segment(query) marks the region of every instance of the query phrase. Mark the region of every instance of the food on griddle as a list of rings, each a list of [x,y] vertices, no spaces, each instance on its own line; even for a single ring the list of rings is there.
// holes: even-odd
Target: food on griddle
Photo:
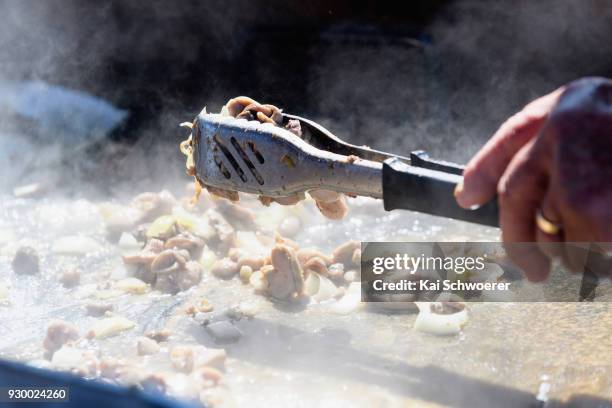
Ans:
[[[76,341],[80,337],[78,329],[72,324],[68,322],[60,320],[52,321],[47,328],[46,335],[43,342],[43,346],[46,356],[50,359],[56,351],[66,344]]]
[[[308,206],[260,208],[254,196],[237,203],[220,198],[209,199],[204,205],[192,206],[185,200],[177,200],[168,192],[140,194],[126,205],[116,203],[100,205],[107,235],[115,250],[116,260],[123,260],[123,268],[112,266],[96,273],[85,266],[82,247],[76,251],[63,242],[55,257],[68,257],[58,270],[57,278],[66,286],[76,285],[79,270],[84,281],[67,293],[83,299],[77,313],[86,319],[82,336],[74,324],[59,321],[50,325],[44,342],[48,366],[91,378],[162,391],[171,396],[198,400],[209,404],[230,398],[225,380],[226,351],[220,345],[240,342],[249,335],[249,320],[258,318],[263,305],[271,303],[278,307],[296,306],[298,310],[313,304],[335,314],[349,315],[362,308],[359,278],[361,244],[350,239],[331,250],[302,245],[309,228],[308,217],[317,210]],[[456,326],[439,328],[430,318],[419,317],[415,329],[438,333],[456,332],[462,328],[461,311],[440,316],[436,308],[434,318],[450,319]],[[231,307],[220,301],[217,293],[222,286],[230,287],[239,282],[240,298]],[[322,200],[330,200],[338,196],[333,192],[317,191],[313,195]],[[125,345],[127,354],[120,356],[108,351],[117,344]],[[150,312],[157,303],[169,300],[171,304],[158,313]],[[112,216],[115,210],[123,216],[130,213],[133,220],[117,222],[120,217]],[[148,315],[144,325],[132,308]],[[66,242],[72,244],[80,234],[72,231]],[[98,235],[91,235],[89,241],[103,241]]]
[[[211,273],[217,277],[223,279],[230,279],[238,273],[239,269],[238,264],[229,257],[225,257],[215,262],[212,267]]]
[[[274,247],[271,253],[272,268],[269,268],[262,272],[262,278],[265,292],[274,298],[282,300],[286,300],[295,299],[302,295],[304,287],[304,273],[299,263],[296,255],[293,249],[286,245],[281,244]]]
[[[143,294],[147,292],[150,288],[148,284],[137,278],[131,277],[117,281],[114,286],[115,288],[127,293],[136,294]]]
[[[222,109],[220,114],[250,121],[256,120],[262,123],[270,123],[276,126],[283,127],[297,136],[302,138],[302,133],[299,121],[290,118],[284,126],[282,111],[274,105],[261,104],[245,95],[230,99]],[[343,194],[332,191],[316,189],[309,192],[320,212],[328,218],[336,220],[344,218],[349,211]],[[259,196],[259,200],[263,205],[267,206],[274,202],[284,205],[294,205],[306,198],[304,194],[300,192],[290,196],[280,197]],[[234,201],[238,201],[238,193],[234,191],[224,190],[201,184],[196,177],[196,194],[193,201],[197,201],[202,188],[206,188],[211,194]],[[196,175],[195,163],[193,158],[192,135],[180,144],[180,151],[187,156],[186,162],[187,174],[192,176]],[[283,156],[279,162],[291,167],[295,165],[288,156]],[[192,128],[192,124],[184,123],[180,125]],[[349,158],[351,162],[355,160],[353,156]]]
[[[145,336],[159,343],[167,341],[171,335],[170,331],[166,329],[162,329],[160,330],[156,330],[150,331],[145,333]]]
[[[71,267],[64,270],[60,275],[58,280],[64,287],[69,288],[74,287],[78,285],[80,281],[81,273],[79,269],[75,267]]]
[[[182,345],[176,346],[170,351],[170,358],[173,366],[176,370],[188,373],[203,367],[209,367],[214,368],[220,371],[225,371],[226,353],[224,349],[210,348],[200,345]]]
[[[414,324],[415,329],[423,332],[438,335],[451,335],[459,333],[468,320],[468,315],[464,304],[457,302],[415,302],[419,309],[419,313]]]
[[[134,322],[122,316],[114,315],[116,316],[105,317],[94,322],[90,330],[87,334],[87,338],[97,338],[97,339],[115,336],[124,331],[133,329],[135,326]]]
[[[321,213],[328,218],[336,220],[344,218],[348,212],[348,208],[344,197],[342,194],[332,191],[319,189],[310,191],[309,193],[314,200]]]
[[[361,252],[361,243],[357,241],[351,240],[339,246],[334,250],[332,254],[334,262],[343,264],[348,265],[357,265],[361,258],[360,254]]]
[[[100,301],[91,301],[86,304],[85,307],[87,315],[95,317],[99,317],[104,316],[108,312],[113,311],[114,307],[112,303]]]
[[[30,247],[22,247],[17,250],[12,261],[12,268],[15,273],[19,275],[33,275],[39,273],[39,257],[37,252],[34,248]]]
[[[160,347],[156,341],[147,337],[138,337],[136,344],[136,348],[138,356],[150,355],[155,354],[160,351]]]

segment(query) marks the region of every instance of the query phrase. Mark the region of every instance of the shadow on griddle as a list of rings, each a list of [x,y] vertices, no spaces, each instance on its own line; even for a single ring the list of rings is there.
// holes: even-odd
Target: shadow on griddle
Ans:
[[[451,407],[464,408],[497,407],[502,408],[531,407],[580,408],[612,407],[612,401],[589,395],[577,395],[565,402],[554,400],[540,401],[536,398],[536,394],[468,377],[434,366],[419,367],[385,358],[351,346],[351,334],[342,328],[324,328],[314,333],[266,320],[256,318],[249,320],[241,320],[236,324],[249,334],[235,344],[225,346],[230,357],[280,369],[288,369],[351,380],[380,387],[398,395],[436,403]],[[214,341],[202,330],[193,334],[201,343],[214,347]]]

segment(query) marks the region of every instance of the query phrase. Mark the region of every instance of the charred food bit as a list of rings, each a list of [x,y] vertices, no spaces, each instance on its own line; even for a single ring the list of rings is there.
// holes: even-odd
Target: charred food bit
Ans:
[[[111,312],[114,308],[113,304],[104,302],[90,302],[85,305],[87,315],[97,317],[104,316],[107,312]]]
[[[37,252],[34,248],[30,247],[22,247],[17,250],[15,255],[12,261],[12,268],[15,273],[19,275],[33,275],[39,273],[39,257]]]
[[[46,356],[50,359],[52,355],[64,345],[76,340],[79,338],[79,333],[77,327],[67,321],[57,320],[50,323],[47,329],[46,335],[43,342],[43,346],[46,352]]]

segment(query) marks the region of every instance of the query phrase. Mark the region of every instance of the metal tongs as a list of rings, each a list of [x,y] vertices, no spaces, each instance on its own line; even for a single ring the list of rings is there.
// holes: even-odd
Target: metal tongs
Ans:
[[[462,179],[463,167],[456,164],[432,159],[423,151],[413,151],[408,158],[346,143],[315,122],[298,116],[283,113],[283,126],[291,120],[298,120],[301,127],[302,137],[297,136],[286,129],[273,124],[202,112],[196,117],[192,133],[193,156],[197,177],[200,183],[220,189],[276,197],[288,196],[314,189],[325,189],[353,195],[374,197],[383,200],[385,210],[404,209],[491,226],[498,226],[498,209],[496,199],[476,209],[468,210],[458,207],[453,194],[455,187]]]

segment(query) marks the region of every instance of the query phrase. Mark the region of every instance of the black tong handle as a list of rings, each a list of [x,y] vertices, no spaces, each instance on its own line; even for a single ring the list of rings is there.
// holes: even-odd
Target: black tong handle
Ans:
[[[497,200],[493,200],[473,210],[463,209],[457,205],[454,195],[455,186],[462,180],[463,167],[457,164],[430,159],[424,151],[418,151],[411,154],[411,166],[397,158],[386,159],[383,163],[383,198],[385,210],[404,209],[495,227],[499,227]]]

